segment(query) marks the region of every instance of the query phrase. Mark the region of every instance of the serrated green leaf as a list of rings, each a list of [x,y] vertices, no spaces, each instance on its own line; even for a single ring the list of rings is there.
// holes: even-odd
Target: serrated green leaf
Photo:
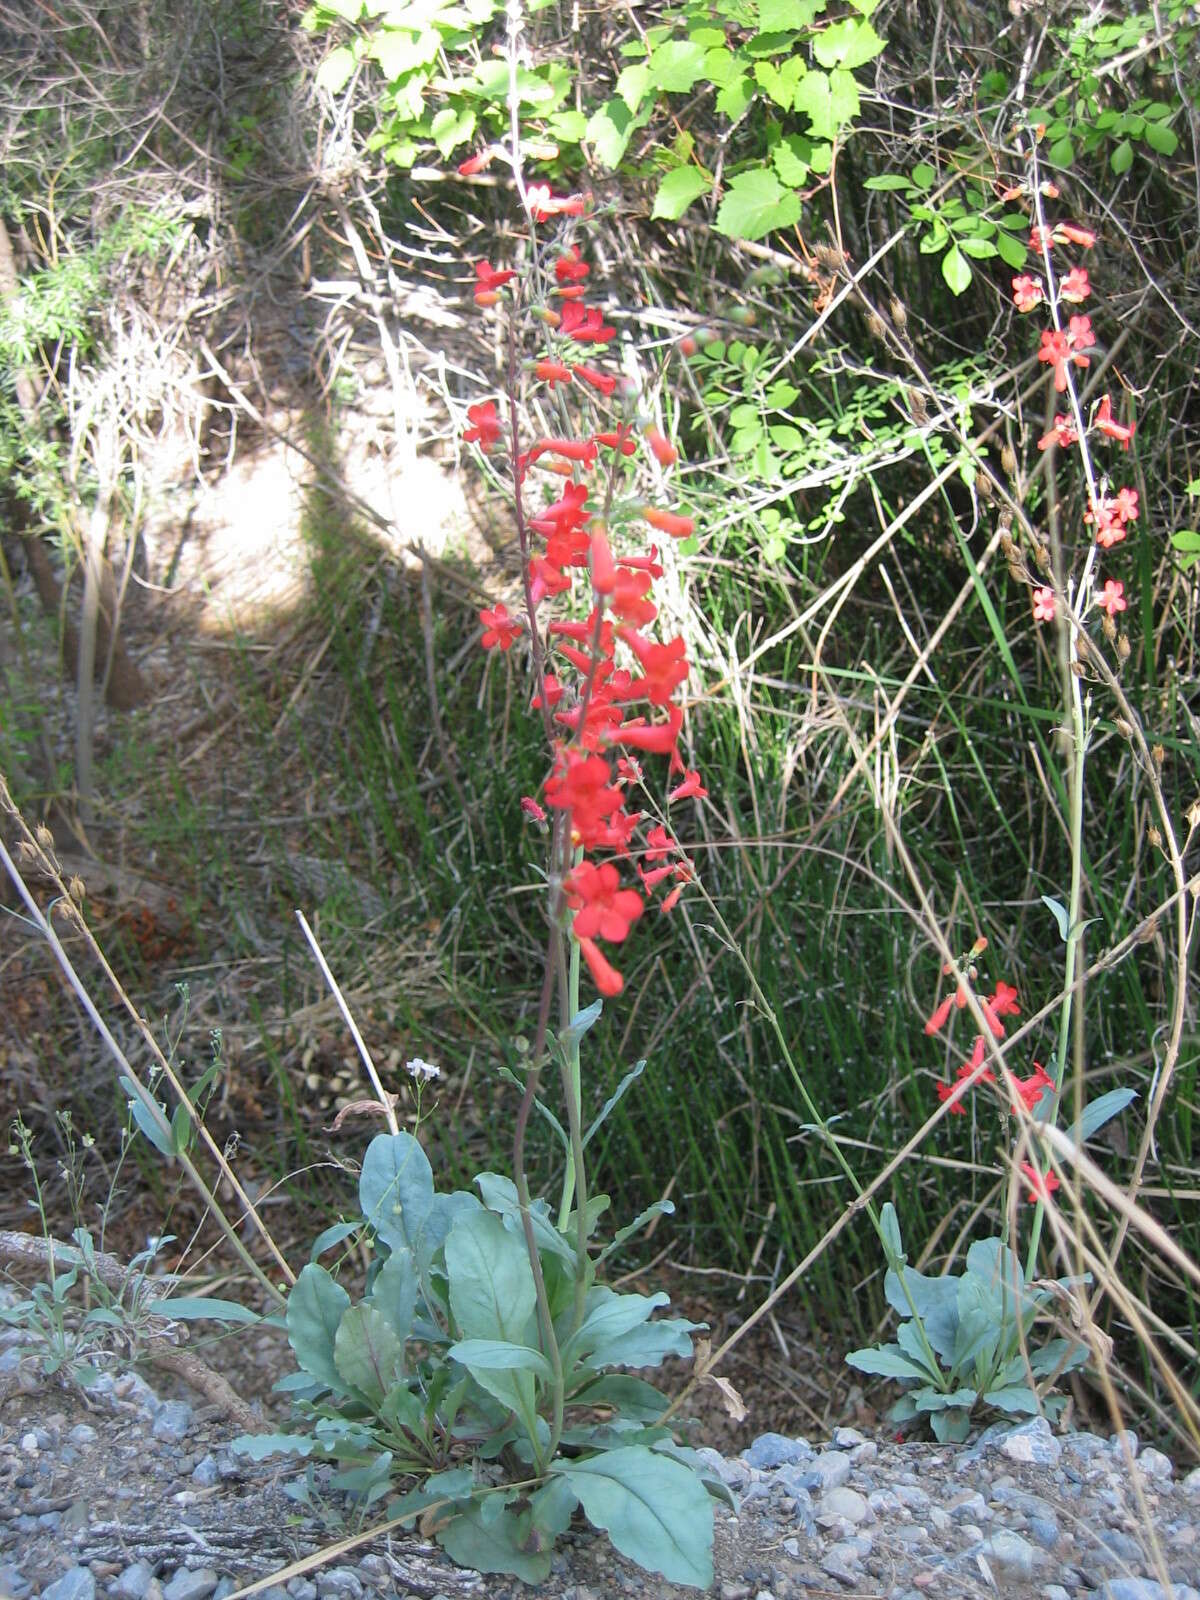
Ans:
[[[712,179],[706,172],[694,166],[681,166],[668,173],[663,179],[656,194],[652,211],[652,218],[657,219],[677,220],[697,198],[711,189]]]
[[[941,267],[943,277],[953,293],[957,296],[963,293],[971,284],[973,277],[972,270],[966,258],[957,245],[953,245],[943,257]]]
[[[753,85],[748,75],[743,72],[738,72],[730,77],[720,90],[716,98],[716,107],[719,113],[732,122],[737,122],[745,113],[754,97]]]
[[[552,1463],[551,1474],[565,1478],[591,1523],[607,1532],[616,1550],[650,1571],[659,1573],[669,1581],[706,1589],[712,1582],[713,1513],[711,1500],[696,1474],[680,1463],[639,1445],[608,1451],[585,1460]]]
[[[757,82],[772,101],[784,110],[791,109],[796,85],[807,70],[802,56],[797,55],[789,58],[779,65],[769,60],[762,60],[755,64],[754,75]]]
[[[616,168],[624,155],[627,144],[636,126],[634,115],[623,100],[615,99],[607,102],[593,114],[588,123],[586,137],[602,164],[611,170]]]
[[[344,88],[355,68],[355,58],[353,50],[347,46],[339,46],[330,53],[321,64],[316,74],[316,86],[332,94],[337,94]]]
[[[885,48],[885,42],[867,21],[851,18],[845,18],[830,25],[817,35],[813,42],[813,53],[820,64],[828,69],[841,68],[849,71],[861,66],[879,54]]]
[[[350,1305],[350,1296],[320,1265],[309,1263],[302,1270],[288,1297],[287,1325],[289,1343],[302,1369],[340,1394],[346,1387],[337,1368],[335,1357],[335,1340],[340,1321]]]
[[[651,84],[650,69],[643,60],[625,67],[618,76],[615,87],[618,95],[626,105],[630,113],[635,113]]]
[[[702,75],[704,67],[705,47],[692,40],[672,39],[655,49],[649,59],[648,65],[651,83],[663,92],[688,93]]]
[[[787,227],[799,220],[801,205],[796,192],[785,189],[772,172],[760,166],[739,174],[731,181],[717,213],[716,231],[730,238],[752,240],[761,238],[776,228]]]
[[[772,150],[772,164],[781,181],[789,188],[798,188],[805,183],[811,170],[813,147],[811,140],[802,135],[791,134],[783,137]]]
[[[334,1357],[337,1372],[346,1385],[364,1395],[374,1404],[379,1404],[385,1396],[403,1377],[403,1345],[391,1328],[388,1321],[373,1305],[363,1303],[349,1307],[340,1321],[335,1338]]]

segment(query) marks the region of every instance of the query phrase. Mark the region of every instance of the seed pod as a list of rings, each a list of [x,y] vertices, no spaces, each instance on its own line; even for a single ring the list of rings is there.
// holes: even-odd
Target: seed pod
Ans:
[[[1042,573],[1048,573],[1051,565],[1051,554],[1048,545],[1039,542],[1034,551],[1036,564]]]
[[[1106,640],[1111,644],[1116,640],[1117,628],[1115,622],[1111,616],[1106,613],[1101,622],[1102,631]]]
[[[1002,530],[1000,536],[1000,549],[1005,560],[1011,563],[1017,558],[1017,548],[1010,534],[1002,524]]]
[[[1162,845],[1162,836],[1157,826],[1151,824],[1147,830],[1147,838],[1150,845],[1156,849],[1161,849]]]
[[[83,880],[77,875],[73,875],[69,882],[68,890],[72,900],[81,905],[86,897],[86,887]]]
[[[1123,663],[1127,662],[1132,652],[1128,635],[1121,633],[1117,639],[1116,649],[1119,660]]]
[[[924,396],[913,387],[906,390],[906,396],[909,412],[912,419],[919,427],[929,421],[928,412]]]
[[[1073,675],[1081,679],[1087,677],[1087,668],[1081,660],[1075,660],[1070,663],[1070,669]]]
[[[980,473],[977,479],[977,487],[981,498],[986,501],[991,500],[995,493],[995,487],[992,479],[988,472],[984,471]]]
[[[899,298],[893,296],[890,301],[889,309],[892,320],[899,331],[904,332],[907,326],[907,313],[906,308]]]
[[[728,310],[727,315],[730,320],[742,327],[751,328],[757,324],[758,318],[757,312],[752,307],[739,305],[735,305]]]
[[[867,328],[872,338],[880,342],[885,342],[887,334],[887,328],[881,317],[873,311],[868,314],[867,321]]]
[[[1015,454],[1010,446],[1006,444],[1001,450],[1001,465],[1007,476],[1012,477],[1016,475],[1017,462]]]
[[[45,849],[52,850],[54,842],[53,835],[50,829],[43,823],[39,823],[35,831],[36,837],[39,844]]]
[[[1114,720],[1114,725],[1117,731],[1124,739],[1128,740],[1132,739],[1134,730],[1131,724],[1123,717],[1117,716]]]
[[[1010,532],[1013,524],[1013,514],[1010,508],[1006,506],[1001,512],[999,517],[998,524],[1000,531],[1006,534]]]
[[[845,266],[847,259],[844,253],[840,250],[827,244],[822,243],[815,246],[813,254],[816,260],[826,271],[837,272]]]
[[[1151,747],[1150,755],[1157,771],[1161,774],[1162,767],[1165,759],[1165,749],[1161,743],[1157,743]]]

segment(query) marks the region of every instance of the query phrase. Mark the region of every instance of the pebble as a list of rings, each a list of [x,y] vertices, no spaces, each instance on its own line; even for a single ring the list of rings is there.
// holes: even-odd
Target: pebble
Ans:
[[[125,1567],[109,1586],[110,1595],[116,1600],[144,1600],[148,1593],[153,1574],[150,1564],[144,1560],[138,1560]]]
[[[1057,1465],[1063,1450],[1045,1418],[1038,1417],[1008,1432],[1000,1442],[1001,1451],[1011,1460],[1049,1466]]]
[[[162,1588],[163,1600],[206,1600],[218,1586],[220,1575],[212,1568],[179,1568]]]
[[[747,1466],[759,1469],[772,1469],[810,1459],[814,1453],[807,1441],[801,1438],[790,1438],[777,1433],[766,1433],[759,1436],[745,1452],[743,1458]]]
[[[181,1443],[192,1427],[193,1415],[192,1407],[185,1402],[179,1401],[169,1401],[159,1407],[152,1423],[152,1436],[157,1440],[169,1443]]]
[[[95,1578],[88,1568],[75,1566],[71,1568],[58,1579],[42,1590],[40,1600],[95,1600],[96,1589]]]

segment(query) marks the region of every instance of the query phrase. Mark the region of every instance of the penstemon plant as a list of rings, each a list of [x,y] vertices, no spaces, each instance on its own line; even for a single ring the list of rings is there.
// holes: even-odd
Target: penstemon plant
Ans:
[[[358,1183],[361,1220],[323,1234],[287,1301],[286,1330],[301,1371],[283,1382],[308,1431],[242,1438],[238,1448],[255,1458],[280,1451],[339,1464],[333,1483],[369,1506],[386,1495],[396,1474],[416,1475],[419,1485],[387,1505],[391,1518],[419,1517],[455,1562],[539,1582],[549,1574],[553,1544],[579,1509],[624,1554],[672,1581],[706,1587],[712,1580],[713,1496],[729,1496],[663,1422],[668,1400],[649,1383],[621,1372],[691,1354],[697,1323],[653,1316],[668,1296],[618,1293],[597,1281],[604,1258],[671,1203],[662,1200],[601,1245],[596,1234],[609,1198],[593,1191],[586,1150],[599,1125],[646,1065],[640,1061],[586,1127],[580,1043],[624,980],[603,947],[620,946],[654,895],[668,914],[693,878],[693,868],[654,799],[644,760],[661,759],[671,775],[667,806],[707,793],[677,752],[683,717],[678,697],[690,671],[683,638],[656,638],[653,588],[665,568],[644,527],[678,540],[693,532],[690,519],[646,502],[634,487],[652,457],[657,478],[677,460],[673,445],[638,413],[638,397],[603,358],[615,331],[586,299],[589,268],[578,236],[591,202],[523,183],[514,135],[513,168],[531,225],[524,268],[475,265],[475,301],[507,318],[508,362],[504,397],[469,406],[464,438],[509,497],[521,551],[524,607],[512,615],[503,603],[480,612],[483,648],[501,655],[527,639],[534,711],[547,737],[547,774],[540,793],[519,801],[544,843],[545,958],[535,1034],[525,1053],[511,1177],[482,1172],[470,1190],[439,1194],[420,1142],[401,1130],[373,1139]],[[562,1144],[563,1170],[556,1208],[530,1194],[525,1141],[535,1109],[551,1124]],[[357,1303],[315,1257],[358,1230],[374,1245],[365,1295]],[[554,432],[523,433],[531,396],[556,417]],[[544,1075],[559,1076],[563,1119],[540,1098]],[[584,971],[601,998],[581,1004]],[[430,1068],[412,1063],[419,1084]]]
[[[1062,1180],[1036,1148],[1036,1130],[1056,1122],[1073,1039],[1082,1058],[1082,1020],[1074,1003],[1083,934],[1083,825],[1086,757],[1096,727],[1089,676],[1100,660],[1101,643],[1088,635],[1087,622],[1099,612],[1102,640],[1114,648],[1118,669],[1130,656],[1130,643],[1116,621],[1128,605],[1122,580],[1098,575],[1100,559],[1123,541],[1139,510],[1137,490],[1114,487],[1093,461],[1092,443],[1103,438],[1128,452],[1137,424],[1115,417],[1109,391],[1086,414],[1075,376],[1090,367],[1097,342],[1089,315],[1077,310],[1092,294],[1088,270],[1077,263],[1059,267],[1052,253],[1069,246],[1086,252],[1096,243],[1093,229],[1072,221],[1046,221],[1044,202],[1059,199],[1056,186],[1038,179],[1035,159],[1026,193],[1035,210],[1029,248],[1039,257],[1046,280],[1023,272],[1012,280],[1013,303],[1021,315],[1044,308],[1052,324],[1041,332],[1037,361],[1050,369],[1046,430],[1038,441],[1048,480],[1049,539],[1033,538],[1034,577],[1006,519],[1000,542],[1011,578],[1031,588],[1034,623],[1055,625],[1066,725],[1066,790],[1072,875],[1065,902],[1042,895],[1066,948],[1054,1070],[1049,1073],[1037,1062],[1027,1078],[1015,1076],[1003,1059],[1004,1017],[1019,1015],[1018,990],[1001,979],[989,998],[975,992],[978,959],[988,944],[982,937],[957,961],[942,968],[953,984],[925,1024],[928,1035],[942,1031],[954,1011],[970,1006],[982,1029],[953,1080],[937,1084],[946,1115],[966,1115],[965,1095],[977,1085],[990,1085],[1021,1128],[1020,1141],[1035,1159],[1011,1161],[1010,1182],[1034,1207],[1023,1267],[1007,1234],[972,1244],[962,1273],[929,1278],[905,1265],[895,1213],[885,1206],[882,1219],[891,1235],[885,1294],[902,1319],[895,1343],[852,1352],[846,1360],[860,1370],[898,1379],[906,1390],[889,1415],[901,1422],[925,1415],[939,1440],[965,1439],[976,1405],[1011,1413],[1061,1415],[1066,1397],[1048,1393],[1059,1377],[1088,1361],[1089,1349],[1083,1340],[1055,1338],[1031,1353],[1028,1338],[1034,1323],[1090,1280],[1089,1275],[1034,1282],[1045,1211]],[[1057,452],[1077,446],[1087,492],[1082,551],[1064,537],[1052,474]],[[1076,1149],[1129,1106],[1136,1092],[1119,1087],[1078,1108],[1070,1139]]]

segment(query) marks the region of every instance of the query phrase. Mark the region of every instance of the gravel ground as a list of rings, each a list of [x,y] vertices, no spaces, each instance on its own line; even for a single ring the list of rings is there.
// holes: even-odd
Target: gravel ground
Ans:
[[[19,1373],[16,1348],[0,1349],[0,1385],[9,1384],[0,1409],[0,1600],[221,1600],[260,1580],[265,1600],[508,1599],[537,1595],[593,1600],[629,1595],[675,1600],[690,1594],[626,1562],[601,1538],[582,1533],[563,1538],[551,1579],[538,1590],[509,1578],[482,1577],[451,1566],[436,1545],[407,1532],[336,1551],[351,1533],[333,1496],[303,1508],[285,1491],[296,1469],[246,1464],[227,1450],[236,1429],[212,1406],[154,1391],[138,1374],[107,1374],[87,1396]],[[1126,1435],[1125,1446],[1087,1434],[1056,1436],[1042,1419],[992,1430],[966,1446],[903,1444],[844,1428],[822,1445],[768,1432],[735,1459],[707,1453],[740,1502],[739,1515],[717,1509],[715,1594],[722,1600],[777,1600],[828,1595],[955,1599],[970,1596],[1127,1600],[1200,1600],[1200,1467],[1180,1478],[1167,1457]],[[304,1571],[287,1570],[311,1556],[319,1557]]]

